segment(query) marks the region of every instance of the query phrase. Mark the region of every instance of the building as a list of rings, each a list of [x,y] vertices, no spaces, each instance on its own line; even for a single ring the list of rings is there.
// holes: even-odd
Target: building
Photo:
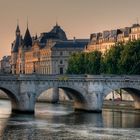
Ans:
[[[107,52],[105,51],[107,50],[114,46],[115,44],[119,42],[126,43],[126,42],[135,40],[140,39],[140,25],[138,24],[134,24],[130,27],[128,27],[112,30],[107,30],[100,33],[94,33],[90,35],[90,40],[85,50],[86,52],[90,52],[96,50],[101,51],[103,53]]]
[[[11,73],[11,56],[4,56],[0,62],[0,73]]]
[[[68,40],[66,34],[60,26],[56,23],[56,24],[50,32],[46,32],[42,33],[39,37],[35,36],[36,37],[31,37],[30,32],[28,26],[23,39],[20,32],[19,24],[18,26],[17,24],[16,34],[16,38],[14,42],[12,43],[11,54],[11,59],[12,73],[15,74],[23,73],[24,74],[38,73],[39,74],[62,74],[66,72],[68,64],[68,60],[71,54],[76,52],[80,52],[83,51],[89,40],[87,39],[77,40],[79,39]]]

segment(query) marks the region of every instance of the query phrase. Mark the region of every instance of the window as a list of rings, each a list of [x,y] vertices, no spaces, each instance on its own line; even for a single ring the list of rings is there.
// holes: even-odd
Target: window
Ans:
[[[61,66],[60,70],[60,74],[63,74],[63,68]]]
[[[63,54],[63,52],[60,52],[60,56],[64,55]]]
[[[63,64],[63,60],[60,60],[60,64]]]

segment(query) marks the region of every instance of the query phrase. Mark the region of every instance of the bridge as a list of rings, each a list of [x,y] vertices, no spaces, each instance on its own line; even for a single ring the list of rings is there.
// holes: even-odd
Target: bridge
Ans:
[[[123,75],[69,75],[38,75],[34,74],[28,75],[21,74],[19,75],[0,75],[0,89],[4,91],[9,97],[11,101],[12,107],[12,111],[14,112],[25,113],[34,113],[35,105],[37,99],[40,94],[45,91],[51,88],[61,88],[66,91],[66,94],[74,100],[74,107],[75,109],[88,111],[95,112],[101,112],[102,110],[103,102],[105,97],[111,92],[117,89],[123,89],[129,92],[132,96],[134,100],[134,104],[136,109],[140,109],[140,75],[131,76]]]

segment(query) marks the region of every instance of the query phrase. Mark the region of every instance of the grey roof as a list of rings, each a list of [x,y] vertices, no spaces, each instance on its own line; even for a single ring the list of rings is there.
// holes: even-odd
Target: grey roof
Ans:
[[[133,24],[131,28],[140,27],[140,25],[138,24]]]
[[[57,37],[61,40],[67,40],[66,34],[65,33],[61,27],[56,24],[56,26],[54,26],[52,30],[49,32],[52,33],[56,34]]]
[[[61,29],[61,27],[56,24],[56,26],[54,26],[52,30],[49,32],[47,32],[41,33],[41,37],[40,35],[39,40],[41,47],[44,47],[48,40],[49,39],[54,39],[59,40],[66,41],[67,39],[65,32]]]
[[[16,38],[12,44],[12,52],[18,52],[18,49],[21,44],[20,44],[22,40],[22,36],[21,38],[20,33],[19,25],[17,25],[16,32]],[[20,34],[17,34],[18,33]]]
[[[81,42],[83,41],[79,42],[81,41],[75,41],[77,40],[73,41],[75,40],[71,41],[66,41],[58,42],[54,45],[52,49],[55,48],[79,48],[84,49],[85,47],[88,43],[88,41],[86,42],[87,41]]]
[[[14,52],[18,52],[18,50],[22,42],[22,37],[21,36],[17,36],[16,39],[12,44],[12,51]]]
[[[32,46],[32,40],[28,27],[27,28],[24,38],[23,42],[24,46],[28,47],[31,46]]]
[[[110,35],[110,31],[103,31],[103,38],[108,38]]]

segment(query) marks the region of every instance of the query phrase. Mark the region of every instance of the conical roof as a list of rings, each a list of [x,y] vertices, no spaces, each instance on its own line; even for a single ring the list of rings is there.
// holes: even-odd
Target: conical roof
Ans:
[[[24,40],[23,39],[24,46],[28,47],[31,46],[32,46],[32,40],[28,27],[27,28],[25,33]]]
[[[19,24],[18,26],[17,24],[16,33],[16,38],[14,42],[12,44],[12,52],[18,52],[18,50],[22,42],[22,38],[20,34]]]
[[[16,32],[20,32],[19,25],[17,25]]]

